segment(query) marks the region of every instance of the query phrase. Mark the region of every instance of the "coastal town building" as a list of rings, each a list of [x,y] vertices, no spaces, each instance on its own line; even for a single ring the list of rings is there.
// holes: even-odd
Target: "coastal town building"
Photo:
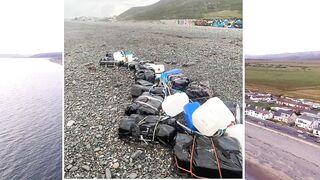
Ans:
[[[271,95],[252,95],[249,99],[253,101],[259,102],[257,101],[263,101],[270,102],[272,99]]]
[[[291,100],[293,99],[283,98],[279,98],[276,100],[276,104],[283,105],[295,108],[296,109],[301,109],[310,110],[311,108],[310,106],[296,101]]]
[[[318,128],[314,128],[313,131],[313,135],[320,137],[320,127],[316,127]]]
[[[260,119],[265,120],[274,118],[273,117],[273,113],[270,111],[265,110],[253,107],[254,106],[250,106],[246,108],[245,113],[246,115]]]
[[[319,119],[316,119],[316,118],[305,115],[300,115],[302,116],[297,116],[295,123],[296,126],[302,128],[309,130],[311,130],[319,127]]]
[[[301,116],[302,115],[306,115],[311,117],[318,118],[320,119],[320,112],[319,112],[312,110],[304,110],[300,111]]]
[[[275,111],[274,114],[274,119],[288,124],[294,124],[296,120],[297,116],[293,111],[277,110],[279,111]]]

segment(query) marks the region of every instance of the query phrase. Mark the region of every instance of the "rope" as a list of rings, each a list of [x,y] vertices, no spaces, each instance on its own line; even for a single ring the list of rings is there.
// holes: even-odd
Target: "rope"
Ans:
[[[217,152],[214,144],[212,139],[211,137],[212,148],[213,146],[215,157],[217,162],[218,168],[220,179],[222,178],[222,174],[221,169],[220,162],[218,158]]]
[[[192,163],[194,151],[195,139],[195,137],[193,137],[193,141],[191,153],[190,164],[190,172],[192,172],[192,164],[194,163]]]
[[[150,96],[144,95],[140,95],[139,98],[142,97],[144,97],[148,99],[149,101],[150,99],[153,100],[157,101],[161,103],[163,102],[161,100]]]
[[[134,101],[140,104],[145,105],[151,108],[156,111],[158,111],[158,109],[154,107],[153,106],[141,101]]]

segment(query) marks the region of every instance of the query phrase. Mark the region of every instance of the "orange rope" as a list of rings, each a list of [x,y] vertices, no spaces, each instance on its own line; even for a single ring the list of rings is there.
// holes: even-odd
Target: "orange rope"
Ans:
[[[220,180],[222,178],[222,174],[221,169],[220,162],[218,158],[217,152],[214,144],[212,139],[211,137],[212,147],[213,147],[215,156],[217,161],[218,169],[220,177]]]
[[[192,171],[185,169],[179,166],[177,160],[176,156],[174,156],[176,165],[179,169],[184,171],[197,178],[208,179],[205,177],[203,177],[195,175]]]
[[[195,135],[193,138],[193,142],[191,152],[190,165],[190,169],[188,170],[183,168],[179,166],[178,161],[176,156],[174,156],[175,160],[175,163],[178,168],[179,169],[184,171],[188,173],[192,176],[197,177],[195,178],[199,178],[208,179],[205,177],[197,176],[197,175],[193,173],[192,168],[192,163],[194,151],[195,141]],[[212,148],[213,147],[215,155],[216,161],[217,159],[218,168],[220,179],[222,179],[222,174],[221,170],[220,161],[219,161],[215,146],[211,137]]]
[[[190,172],[192,172],[192,164],[194,163],[192,163],[194,151],[195,140],[195,136],[193,136],[193,142],[191,152],[190,165]]]

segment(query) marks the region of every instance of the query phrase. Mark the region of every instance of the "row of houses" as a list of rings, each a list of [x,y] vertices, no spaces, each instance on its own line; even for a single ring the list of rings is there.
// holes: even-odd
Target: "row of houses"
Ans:
[[[296,99],[288,97],[282,96],[276,96],[269,93],[265,93],[254,91],[246,91],[245,95],[246,99],[255,102],[259,102],[274,103],[278,105],[290,107],[297,111],[304,110],[313,110],[320,109],[320,103],[318,103],[302,99]]]
[[[290,125],[294,125],[301,128],[305,129],[309,131],[313,131],[314,134],[319,136],[320,122],[320,113],[314,112],[315,113],[305,112],[302,111],[301,114],[297,114],[292,110],[267,110],[259,108],[260,107],[248,106],[250,107],[246,107],[245,114],[246,115],[263,120],[275,120],[286,123],[286,124]]]
[[[320,137],[319,130],[320,132],[320,111],[316,111],[317,109],[317,103],[312,102],[307,104],[301,100],[297,100],[292,98],[284,97],[276,97],[269,93],[250,92],[246,92],[246,99],[248,104],[246,105],[245,114],[249,116],[263,120],[274,120],[285,123],[291,126],[294,125],[300,128],[306,129],[308,131],[313,131],[313,134]],[[273,107],[266,109],[252,105],[250,105],[250,102],[257,102],[271,104],[275,107]]]

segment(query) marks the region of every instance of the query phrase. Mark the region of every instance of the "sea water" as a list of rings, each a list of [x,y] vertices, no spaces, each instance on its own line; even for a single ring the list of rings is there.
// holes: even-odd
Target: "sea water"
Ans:
[[[23,58],[19,59],[0,59],[0,179],[62,179],[62,99],[63,77],[63,66],[49,61],[45,59],[32,59]]]

